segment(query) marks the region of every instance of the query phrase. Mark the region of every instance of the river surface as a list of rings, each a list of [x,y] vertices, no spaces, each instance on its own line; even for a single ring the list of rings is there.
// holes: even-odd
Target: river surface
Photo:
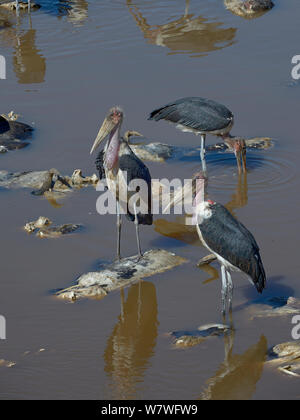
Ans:
[[[268,278],[268,287],[263,296],[300,296],[299,218],[300,156],[299,127],[300,85],[291,79],[291,58],[299,53],[300,0],[274,0],[276,8],[256,19],[244,19],[228,11],[221,0],[192,1],[133,0],[39,1],[43,8],[30,14],[21,13],[19,20],[13,13],[0,12],[0,20],[10,24],[0,30],[0,54],[6,58],[8,79],[0,81],[3,114],[13,110],[21,115],[21,120],[34,125],[36,130],[30,145],[25,149],[0,155],[1,170],[16,171],[57,169],[65,175],[80,167],[86,175],[94,174],[94,157],[88,154],[101,122],[111,106],[118,104],[125,109],[124,129],[135,129],[151,140],[179,146],[199,147],[199,138],[177,130],[169,124],[147,121],[148,114],[156,107],[183,96],[201,96],[211,98],[227,105],[235,115],[233,134],[247,137],[267,136],[273,139],[274,146],[266,150],[248,151],[248,176],[238,177],[234,155],[224,153],[208,153],[209,193],[211,198],[224,204],[252,231],[258,241]],[[166,333],[177,330],[192,330],[203,324],[221,322],[221,284],[216,263],[205,270],[197,269],[196,262],[207,253],[191,233],[184,235],[174,216],[155,216],[155,225],[141,228],[142,249],[164,248],[188,259],[189,263],[107,296],[101,300],[81,300],[71,304],[54,298],[54,291],[69,286],[83,273],[95,270],[100,261],[112,261],[116,251],[115,216],[98,216],[95,205],[99,193],[87,187],[55,206],[44,198],[31,195],[29,190],[0,190],[1,220],[0,314],[7,320],[7,340],[0,340],[0,358],[17,363],[11,368],[0,367],[0,399],[240,399],[300,399],[299,380],[279,373],[263,366],[267,349],[277,344],[291,340],[292,317],[251,319],[248,306],[261,298],[243,276],[234,274],[235,287],[233,321],[235,329],[227,354],[228,342],[222,338],[213,338],[198,346],[185,350],[174,349]],[[85,227],[81,232],[55,240],[42,240],[23,231],[22,225],[43,215],[58,223],[80,223]],[[200,167],[198,158],[147,164],[154,178],[189,178]],[[123,255],[136,254],[134,224],[124,223]],[[208,137],[209,144],[213,144],[216,138]]]

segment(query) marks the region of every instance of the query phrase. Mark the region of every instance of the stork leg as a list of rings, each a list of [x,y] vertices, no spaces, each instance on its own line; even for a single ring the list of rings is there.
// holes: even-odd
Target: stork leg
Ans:
[[[202,164],[202,169],[205,174],[206,172],[206,162],[205,158],[206,154],[205,148],[206,140],[206,136],[205,134],[201,134],[201,147],[200,156]]]
[[[28,10],[30,13],[31,9],[31,0],[28,0]]]
[[[228,286],[227,279],[226,270],[225,266],[221,265],[222,283],[222,312],[224,319],[226,315],[226,306],[228,294]]]
[[[240,143],[237,150],[235,150],[236,161],[237,159],[238,172],[240,173],[244,172],[244,174],[247,170],[246,163],[246,145],[244,140],[241,144]]]
[[[15,4],[17,15],[19,14],[19,9],[20,11],[19,6],[19,0],[16,0]]]
[[[227,278],[227,284],[228,296],[229,310],[231,314],[232,312],[233,294],[234,287],[233,284],[231,274],[228,270],[226,270]]]
[[[121,257],[120,251],[121,235],[121,221],[120,206],[118,200],[116,204],[117,216],[117,260],[120,261]]]
[[[246,161],[246,156],[247,152],[246,151],[246,147],[243,147],[242,151],[241,155],[242,153],[242,161],[243,171],[245,174],[247,170]]]
[[[139,258],[138,256],[138,261],[142,258],[143,254],[142,255],[141,249],[139,233],[139,225],[137,213],[136,207],[136,203],[134,203],[135,220],[136,234],[137,244],[138,248],[138,252]]]
[[[237,165],[238,169],[238,173],[240,174],[242,173],[241,158],[241,152],[238,152],[234,155],[236,155]]]

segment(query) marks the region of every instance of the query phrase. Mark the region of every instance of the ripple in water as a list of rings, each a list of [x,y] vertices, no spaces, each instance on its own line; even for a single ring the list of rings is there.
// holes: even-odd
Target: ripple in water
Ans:
[[[296,164],[293,160],[294,156],[285,152],[272,150],[264,152],[247,152],[247,159],[248,174],[247,179],[248,188],[255,194],[263,194],[272,193],[284,190],[287,186],[290,188],[294,188],[297,181],[297,169]],[[235,188],[237,182],[238,176],[236,165],[236,160],[233,154],[226,154],[222,156],[219,154],[214,156],[208,162],[208,168],[210,180],[209,185],[211,191],[230,191]]]

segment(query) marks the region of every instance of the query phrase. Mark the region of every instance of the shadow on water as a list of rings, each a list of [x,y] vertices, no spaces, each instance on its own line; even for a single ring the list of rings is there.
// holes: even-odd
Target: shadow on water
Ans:
[[[88,16],[88,1],[84,0],[61,0],[57,1],[53,0],[38,0],[38,2],[42,7],[41,12],[50,14],[59,17],[69,16],[72,21],[72,16],[76,20],[81,21],[85,20]]]
[[[169,249],[171,250],[175,248],[181,248],[185,246],[185,244],[181,240],[177,238],[163,237],[160,236],[155,239],[151,241],[151,247],[155,247],[160,248]]]
[[[267,282],[267,287],[262,297],[257,300],[257,293],[253,287],[246,288],[243,293],[246,299],[250,301],[250,304],[256,303],[263,304],[270,304],[272,307],[272,298],[274,298],[274,305],[277,301],[277,307],[280,307],[280,301],[276,300],[279,298],[283,298],[283,305],[286,304],[285,300],[289,297],[295,297],[295,290],[289,287],[284,284],[285,278],[284,276],[271,276],[273,277],[268,277]]]

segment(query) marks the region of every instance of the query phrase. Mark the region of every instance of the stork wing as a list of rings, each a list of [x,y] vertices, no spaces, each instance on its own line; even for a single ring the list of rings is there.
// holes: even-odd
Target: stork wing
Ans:
[[[248,229],[232,216],[228,210],[223,206],[219,204],[215,204],[210,207],[212,211],[212,215],[210,219],[205,219],[199,226],[203,239],[209,248],[214,252],[251,277],[258,291],[262,292],[266,284],[266,277],[263,265],[261,259],[259,249],[255,239]]]
[[[209,99],[194,97],[186,97],[173,102],[153,111],[148,119],[158,121],[162,119],[193,129],[200,132],[209,132],[225,129],[229,124],[233,122],[233,113],[223,105]]]
[[[119,171],[118,175],[119,183],[119,197],[121,198],[120,203],[122,206],[122,193],[126,192],[127,201],[127,214],[130,220],[134,220],[134,211],[128,206],[130,198],[132,195],[137,193],[136,190],[132,191],[127,191],[130,184],[134,187],[136,185],[141,187],[138,192],[139,201],[139,207],[145,211],[138,212],[138,219],[140,224],[152,224],[152,201],[151,178],[150,172],[146,166],[131,150],[128,145],[129,152],[120,156],[119,163]]]

